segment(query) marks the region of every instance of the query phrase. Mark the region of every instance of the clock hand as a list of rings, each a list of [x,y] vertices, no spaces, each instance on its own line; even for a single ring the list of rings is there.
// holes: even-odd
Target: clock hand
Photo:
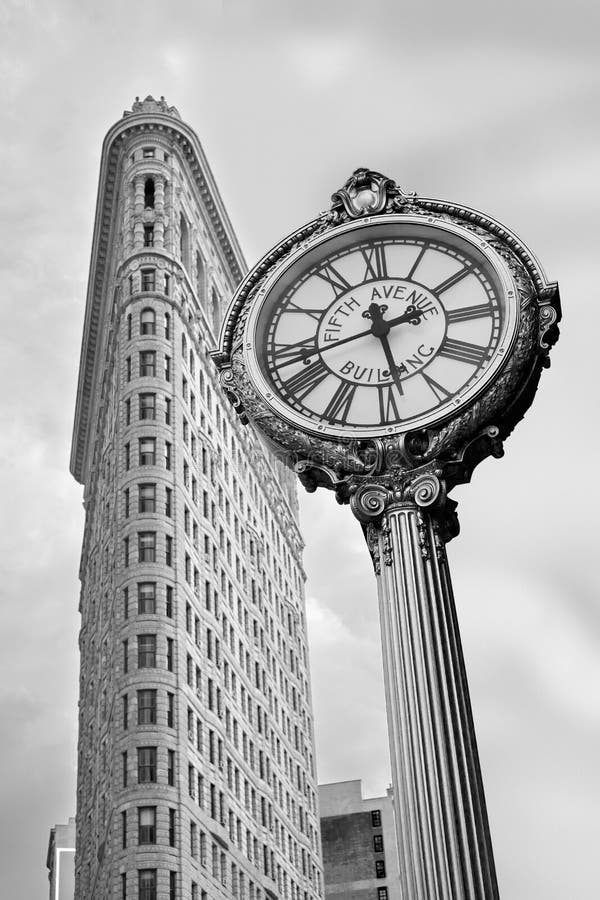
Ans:
[[[279,369],[297,362],[299,357],[303,357],[303,362],[307,363],[311,356],[323,353],[334,348],[372,334],[376,336],[373,324],[369,329],[331,343],[323,347],[299,351],[298,357],[285,361],[277,367]],[[370,304],[376,308],[379,315],[379,321],[381,324],[377,327],[385,329],[386,335],[390,328],[396,325],[408,322],[412,324],[418,324],[422,312],[411,306],[407,307],[407,311],[403,314],[398,316],[393,319],[388,321],[384,320],[377,304]],[[301,346],[306,341],[302,340],[286,346],[288,350]],[[371,314],[368,312],[366,317],[371,318]]]
[[[379,335],[386,358],[392,378],[401,396],[403,395],[403,388],[398,369],[386,334]]]
[[[382,307],[375,303],[371,303],[365,315],[372,319],[371,333],[380,340],[387,360],[391,376],[401,396],[403,395],[403,388],[396,363],[387,337],[392,324],[383,318],[383,313],[387,307]],[[404,321],[408,321],[407,314],[396,318]],[[408,316],[413,315],[413,313],[409,313]],[[395,324],[400,324],[397,320]]]
[[[371,304],[369,311],[376,306],[379,316],[377,328],[385,329],[386,334],[393,326],[407,322],[413,324],[417,324],[422,312],[411,306],[407,307],[407,311],[391,320],[387,321],[383,319],[382,313],[384,309],[380,309],[377,304]],[[319,348],[319,352],[321,353],[349,342],[371,334],[379,336],[376,332],[374,323],[369,329],[335,342],[331,342],[328,346]],[[371,318],[370,313],[366,317]]]
[[[424,313],[411,305],[407,307],[406,312],[403,314],[387,321],[387,324],[390,328],[398,324],[408,322],[411,324],[418,324],[420,318]]]

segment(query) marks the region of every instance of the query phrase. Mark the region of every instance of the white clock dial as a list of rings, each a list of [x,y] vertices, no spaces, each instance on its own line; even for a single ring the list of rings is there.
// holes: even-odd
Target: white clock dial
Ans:
[[[502,364],[516,329],[516,291],[506,267],[483,243],[458,227],[386,218],[369,225],[361,221],[299,253],[271,278],[262,301],[248,325],[252,332],[250,369],[261,383],[261,393],[278,412],[309,431],[357,437],[421,427],[443,418],[478,393]]]

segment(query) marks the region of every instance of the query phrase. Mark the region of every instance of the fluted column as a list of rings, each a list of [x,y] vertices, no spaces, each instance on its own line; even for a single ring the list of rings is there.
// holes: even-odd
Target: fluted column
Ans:
[[[427,478],[415,487],[412,498],[394,499],[394,494],[365,485],[352,506],[363,523],[377,574],[386,698],[402,894],[403,900],[497,900],[498,892],[480,768],[452,588],[438,516],[440,509],[431,508],[439,493],[437,478]],[[369,505],[380,514],[371,519],[364,511]]]

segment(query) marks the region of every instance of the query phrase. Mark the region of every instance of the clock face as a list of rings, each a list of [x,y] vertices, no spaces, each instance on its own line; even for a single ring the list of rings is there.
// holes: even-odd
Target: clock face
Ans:
[[[409,216],[387,216],[383,219],[360,220],[330,233],[298,251],[272,274],[248,318],[246,352],[248,368],[266,402],[282,417],[310,432],[343,437],[366,437],[424,427],[445,418],[475,397],[500,369],[514,339],[517,324],[516,291],[507,267],[483,240],[458,226]]]

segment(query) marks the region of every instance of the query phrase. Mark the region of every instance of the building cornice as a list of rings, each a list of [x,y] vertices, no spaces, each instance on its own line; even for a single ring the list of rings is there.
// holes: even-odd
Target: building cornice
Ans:
[[[160,111],[160,104],[154,104],[155,109],[129,112],[109,130],[103,142],[83,334],[70,466],[70,471],[78,482],[85,483],[86,466],[94,436],[91,432],[95,411],[94,387],[100,377],[102,320],[108,311],[107,293],[110,261],[111,232],[115,224],[118,192],[118,174],[129,143],[142,135],[155,133],[165,136],[176,144],[191,173],[233,282],[237,285],[247,268],[243,255],[200,142],[194,131],[170,111]]]

